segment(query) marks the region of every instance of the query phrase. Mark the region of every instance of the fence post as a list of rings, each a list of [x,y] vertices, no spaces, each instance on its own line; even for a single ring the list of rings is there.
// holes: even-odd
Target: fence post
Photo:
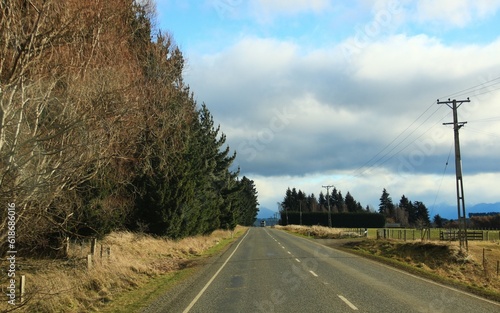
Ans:
[[[91,247],[90,254],[94,256],[95,254],[96,247],[97,243],[97,239],[96,238],[92,238],[91,241]]]
[[[483,261],[482,259],[483,263],[482,261],[483,265],[483,268],[486,274],[486,263],[485,252],[485,248],[483,248]]]
[[[111,251],[110,247],[107,247],[107,254],[108,260],[110,257]]]
[[[65,238],[64,247],[64,256],[67,257],[69,256],[70,244],[70,238],[68,237]]]
[[[87,257],[87,269],[90,270],[91,270],[92,266],[92,254],[88,254]]]
[[[26,281],[26,277],[25,275],[21,275],[20,286],[19,285],[20,293],[20,303],[22,303],[24,299],[23,299],[25,292]]]

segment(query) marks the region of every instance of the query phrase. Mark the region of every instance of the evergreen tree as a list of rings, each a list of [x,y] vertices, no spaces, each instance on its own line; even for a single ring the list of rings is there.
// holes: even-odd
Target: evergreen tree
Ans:
[[[346,208],[345,201],[342,195],[341,191],[336,191],[338,190],[334,187],[331,193],[330,198],[330,207],[332,208],[332,212],[344,212]]]
[[[327,200],[325,196],[322,191],[321,191],[319,195],[318,201],[319,209],[320,212],[324,212],[327,207]]]
[[[354,198],[348,191],[345,197],[345,204],[348,212],[357,212],[358,210],[358,202],[357,204]]]
[[[240,189],[236,202],[236,206],[239,211],[238,218],[238,223],[245,226],[249,226],[253,225],[255,221],[257,216],[258,210],[257,192],[253,181],[244,176],[239,183]]]
[[[384,187],[380,200],[379,209],[379,213],[383,214],[386,217],[394,217],[394,210],[395,208],[391,198],[390,195]]]
[[[417,222],[418,216],[417,212],[417,208],[408,198],[403,195],[400,200],[399,207],[403,209],[406,213],[406,215],[407,221],[410,226],[415,226]]]
[[[443,218],[438,214],[433,217],[433,222],[436,228],[443,228],[444,222]]]
[[[414,201],[414,205],[416,209],[416,214],[417,218],[416,223],[418,227],[427,227],[430,225],[430,221],[429,212],[427,208],[423,203],[419,201]]]
[[[289,186],[286,191],[284,199],[281,204],[281,206],[282,208],[290,211],[294,204],[294,200],[292,192],[292,191]]]

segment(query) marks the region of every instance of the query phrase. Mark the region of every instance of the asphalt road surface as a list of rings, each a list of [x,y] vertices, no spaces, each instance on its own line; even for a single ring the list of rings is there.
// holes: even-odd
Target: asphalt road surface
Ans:
[[[219,257],[215,259],[175,293],[170,293],[143,312],[239,312],[428,312],[479,313],[500,312],[500,303],[489,301],[403,272],[375,262],[321,245],[313,241],[295,236],[267,227],[251,229]]]

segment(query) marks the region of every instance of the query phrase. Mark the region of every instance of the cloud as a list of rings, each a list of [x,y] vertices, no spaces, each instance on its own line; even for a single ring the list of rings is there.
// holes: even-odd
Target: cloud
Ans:
[[[349,62],[344,59],[338,46],[328,48],[306,49],[291,41],[246,37],[220,53],[190,56],[191,70],[187,79],[198,97],[205,101],[227,138],[230,148],[237,151],[236,165],[241,167],[242,172],[256,181],[261,205],[273,209],[289,186],[318,195],[322,184],[334,184],[345,194],[348,190],[363,205],[376,205],[383,187],[388,188],[396,202],[404,193],[412,200],[424,201],[429,207],[435,202],[454,201],[454,159],[450,149],[453,144],[453,130],[441,124],[452,121],[451,108],[435,103],[436,99],[498,77],[500,68],[499,41],[484,45],[447,46],[437,39],[422,35],[414,36],[396,35],[377,40]],[[465,103],[459,108],[460,121],[472,121],[460,130],[464,171],[471,195],[466,200],[480,202],[495,198],[494,184],[480,180],[500,176],[500,168],[494,156],[500,154],[500,146],[495,138],[500,132],[500,116],[488,112],[498,112],[496,105],[500,99],[497,85],[491,85],[484,94],[474,92],[458,94],[459,98],[470,96],[472,103]],[[449,164],[443,180],[444,165],[450,155]],[[444,187],[436,197],[441,181]],[[474,184],[485,187],[481,192]]]
[[[430,0],[421,0],[416,3],[415,19],[420,23],[429,23],[442,25],[447,28],[454,27],[462,28],[478,20],[484,19],[494,15],[500,7],[500,3],[497,1],[483,0],[442,0],[438,1]]]
[[[495,53],[498,42],[483,47],[469,46],[453,49],[443,45],[437,40],[423,36],[393,36],[363,51],[355,62],[347,64],[339,58],[334,49],[305,53],[294,43],[270,39],[246,38],[223,52],[190,60],[194,63],[188,80],[199,97],[206,102],[228,138],[229,145],[239,153],[237,160],[244,170],[266,176],[290,174],[303,175],[329,169],[352,170],[377,153],[389,142],[414,123],[412,127],[399,138],[400,144],[383,152],[377,166],[423,172],[436,171],[434,157],[443,158],[447,154],[451,140],[452,131],[441,125],[451,120],[451,110],[444,105],[433,104],[435,99],[463,86],[477,85],[478,74],[500,68],[500,59]],[[494,109],[494,103],[484,98],[480,109],[466,103],[461,112],[470,117],[485,117],[487,110]],[[491,144],[483,134],[471,134],[471,138],[478,138],[478,144]],[[498,132],[499,126],[494,124],[486,130],[490,133]],[[411,168],[404,163],[404,157],[411,163]],[[425,115],[417,119],[425,111]]]
[[[326,0],[290,0],[286,1],[278,0],[256,0],[255,3],[255,8],[256,12],[266,15],[294,15],[303,12],[313,12],[317,13],[321,12],[330,7],[330,1]]]

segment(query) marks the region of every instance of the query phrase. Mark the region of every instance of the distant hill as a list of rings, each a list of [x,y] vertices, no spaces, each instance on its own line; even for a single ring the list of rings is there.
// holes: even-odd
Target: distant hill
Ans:
[[[473,206],[468,210],[468,213],[480,213],[499,212],[500,214],[500,202],[495,202],[497,203],[480,203]]]
[[[479,213],[500,212],[500,201],[495,203],[480,203],[472,205],[470,204],[466,204],[466,212],[467,218],[469,213]],[[431,213],[431,220],[435,214],[439,214],[441,217],[449,219],[457,219],[457,205],[439,204],[441,205],[436,205],[433,209]]]
[[[259,219],[264,219],[274,217],[274,214],[277,212],[263,207],[260,207],[257,217]]]

